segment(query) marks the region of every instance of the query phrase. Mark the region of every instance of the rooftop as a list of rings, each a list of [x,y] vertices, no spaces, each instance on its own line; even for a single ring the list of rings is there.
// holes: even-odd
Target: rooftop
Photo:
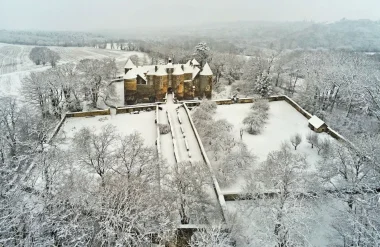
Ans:
[[[324,121],[323,121],[319,118],[317,116],[313,115],[308,121],[313,127],[318,129],[319,128],[324,124],[325,124]]]
[[[210,67],[208,63],[206,61],[206,63],[203,68],[203,69],[200,74],[201,75],[203,75],[208,76],[213,75],[213,74]]]
[[[130,58],[129,58],[126,63],[124,68],[128,69],[135,68],[136,68],[135,64],[132,62]]]

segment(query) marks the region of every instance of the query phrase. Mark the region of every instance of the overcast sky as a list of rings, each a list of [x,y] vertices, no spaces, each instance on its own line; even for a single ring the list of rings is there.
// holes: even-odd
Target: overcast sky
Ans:
[[[188,24],[198,24],[216,22],[245,21],[253,20],[268,21],[288,21],[311,20],[322,22],[339,20],[343,18],[352,19],[365,19],[380,20],[380,0],[0,0],[0,29],[26,29],[49,30],[87,30],[110,29],[127,29],[135,27],[154,27],[162,25],[169,25],[176,26]]]

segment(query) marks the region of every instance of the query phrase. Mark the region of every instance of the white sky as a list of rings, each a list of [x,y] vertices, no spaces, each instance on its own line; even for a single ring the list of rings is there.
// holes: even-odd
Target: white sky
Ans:
[[[343,18],[352,19],[365,19],[380,20],[380,0],[0,0],[0,29],[68,30],[124,29],[142,26],[147,27],[154,27],[162,25],[170,25],[174,26],[218,22],[241,21],[297,21],[301,20],[328,21],[335,21]]]

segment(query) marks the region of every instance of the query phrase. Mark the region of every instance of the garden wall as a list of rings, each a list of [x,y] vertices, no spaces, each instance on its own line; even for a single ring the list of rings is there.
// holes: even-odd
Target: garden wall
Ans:
[[[53,139],[57,134],[61,128],[66,119],[66,114],[65,114],[60,121],[56,126],[53,131],[53,132],[48,139],[46,143],[50,144],[51,143]]]
[[[157,105],[158,104],[146,104],[148,105],[143,105],[141,106],[137,105],[126,107],[119,108],[118,106],[116,109],[116,114],[133,113],[131,112],[140,111],[147,111],[151,110],[151,111],[155,109]]]
[[[72,112],[66,113],[66,117],[68,118],[73,117],[86,117],[91,116],[106,115],[110,115],[110,109],[107,109],[105,110],[88,111],[86,112]]]
[[[159,111],[158,105],[156,105],[156,115],[155,119],[156,127],[157,137],[156,141],[157,155],[159,159],[160,161],[161,159],[161,146],[160,139],[159,122],[159,115],[158,111]]]

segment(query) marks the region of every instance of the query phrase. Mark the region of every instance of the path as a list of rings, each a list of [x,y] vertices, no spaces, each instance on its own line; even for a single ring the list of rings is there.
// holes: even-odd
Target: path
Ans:
[[[170,117],[173,133],[166,134],[160,136],[162,155],[167,160],[170,165],[174,165],[176,161],[175,158],[174,149],[176,150],[177,158],[177,163],[183,161],[202,161],[203,159],[200,149],[193,130],[190,123],[189,119],[182,105],[174,103],[172,94],[168,94],[167,103],[159,106],[163,108],[159,113],[159,123],[164,124],[169,124],[168,117]]]

